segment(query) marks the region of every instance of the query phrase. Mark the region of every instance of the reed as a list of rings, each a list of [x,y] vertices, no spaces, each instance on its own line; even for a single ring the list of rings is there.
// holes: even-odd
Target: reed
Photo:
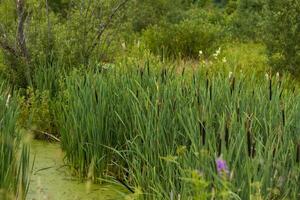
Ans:
[[[299,199],[300,186],[299,147],[299,139],[300,126],[298,120],[300,116],[300,98],[298,88],[294,93],[288,88],[289,82],[288,78],[282,77],[280,81],[270,75],[267,81],[264,76],[245,75],[240,73],[229,74],[222,72],[212,72],[208,69],[184,70],[179,74],[171,67],[158,68],[149,64],[144,69],[139,66],[128,66],[122,62],[123,66],[100,72],[81,73],[76,70],[66,78],[62,86],[63,90],[56,118],[61,135],[62,147],[66,153],[66,160],[82,178],[91,177],[96,182],[108,177],[113,177],[130,187],[140,199],[198,199],[199,191],[208,199],[251,199],[255,197],[265,199]],[[220,170],[218,159],[227,165]]]
[[[15,98],[8,94],[8,90],[4,86],[4,82],[0,86],[0,199],[25,199],[28,187],[29,181],[29,146],[22,142],[23,139],[21,134],[17,130],[16,124],[18,115],[18,107]]]

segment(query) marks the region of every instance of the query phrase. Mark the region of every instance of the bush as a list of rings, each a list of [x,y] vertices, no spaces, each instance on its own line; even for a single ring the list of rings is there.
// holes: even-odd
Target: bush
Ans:
[[[19,98],[19,103],[21,112],[20,115],[19,121],[20,125],[28,130],[30,130],[34,131],[34,132],[38,138],[43,138],[46,136],[42,134],[40,134],[44,132],[51,133],[53,132],[53,118],[51,114],[50,104],[50,100],[49,91],[47,90],[41,91],[37,90],[33,90],[33,88],[28,88],[26,91],[26,95]]]
[[[254,0],[250,1],[246,0],[242,0],[238,1],[232,1],[228,4],[226,12],[230,14],[228,18],[229,20],[229,24],[228,28],[229,28],[233,38],[238,38],[242,40],[261,40],[264,33],[263,26],[264,28],[264,10],[265,0]]]
[[[32,81],[35,77],[35,68],[46,63],[51,65],[55,61],[71,68],[107,60],[113,59],[114,51],[118,50],[118,46],[114,45],[117,42],[115,36],[117,32],[114,26],[116,20],[121,18],[122,13],[120,8],[117,14],[112,15],[116,7],[122,0],[103,2],[93,0],[86,4],[76,1],[70,3],[66,7],[68,0],[57,0],[51,3],[48,10],[47,1],[30,0],[26,1],[23,12],[26,16],[24,27],[24,32],[26,44],[26,48],[20,47],[16,34],[17,20],[18,19],[15,2],[4,0],[0,5],[0,37],[1,43],[5,41],[5,46],[1,44],[1,50],[5,51],[4,57],[0,60],[2,65],[5,64],[4,71],[11,83],[19,87],[26,88],[32,85]],[[26,49],[26,55],[19,49]],[[81,14],[85,11],[85,17]],[[67,17],[63,16],[67,13]]]
[[[287,70],[296,75],[300,75],[300,25],[300,2],[297,0],[290,0],[284,1],[276,0],[269,3],[268,8],[265,41],[268,51],[270,64],[274,67],[275,70]]]
[[[219,28],[211,24],[205,23],[201,23],[196,20],[185,20],[177,24],[164,24],[160,26],[156,25],[149,28],[144,32],[142,37],[145,44],[151,51],[157,54],[169,57],[185,57],[196,58],[199,54],[199,50],[203,51],[205,56],[211,55],[217,48],[219,43],[219,39],[218,37],[220,30]]]

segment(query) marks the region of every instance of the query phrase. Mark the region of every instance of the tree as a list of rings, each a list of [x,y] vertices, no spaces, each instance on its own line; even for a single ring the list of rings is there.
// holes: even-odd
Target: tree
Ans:
[[[25,31],[25,25],[27,14],[25,7],[25,0],[17,0],[15,6],[16,6],[17,24],[15,43],[15,45],[10,41],[9,40],[7,34],[5,33],[3,25],[0,24],[0,46],[10,58],[9,60],[10,62],[11,70],[15,72],[20,72],[25,74],[25,78],[24,81],[22,81],[21,85],[25,84],[27,81],[27,83],[31,83],[31,81],[30,77],[28,73],[28,68],[30,60],[30,57],[28,49],[26,44]],[[26,65],[25,69],[22,67]],[[24,69],[25,70],[20,70],[20,68]]]
[[[66,16],[64,17],[59,13],[53,11],[53,7],[65,5],[69,1],[55,0],[56,4],[48,0],[18,0],[14,3],[8,0],[4,0],[6,4],[14,7],[7,12],[7,9],[1,10],[1,1],[0,8],[0,48],[4,53],[4,60],[9,72],[13,78],[12,82],[22,87],[25,87],[31,84],[31,80],[34,75],[34,66],[42,65],[46,63],[51,63],[56,60],[60,60],[62,65],[67,63],[71,66],[88,65],[91,59],[100,60],[103,54],[101,46],[109,47],[110,42],[108,38],[114,35],[106,33],[111,30],[111,26],[119,16],[120,12],[130,0],[108,0],[73,1],[65,8]],[[3,19],[6,13],[17,13],[9,17],[8,23]]]
[[[283,1],[279,0],[269,0],[267,10],[267,17],[265,31],[266,29],[265,41],[267,48],[269,56],[270,63],[274,68],[276,70],[287,70],[296,75],[300,75],[300,4],[299,0],[287,0]]]

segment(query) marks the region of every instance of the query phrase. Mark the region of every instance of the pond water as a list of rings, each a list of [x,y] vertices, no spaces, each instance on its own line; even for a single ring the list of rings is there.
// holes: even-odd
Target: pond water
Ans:
[[[35,157],[34,165],[29,188],[28,194],[26,199],[29,200],[113,200],[124,199],[124,194],[120,192],[123,189],[119,187],[111,185],[100,185],[83,183],[78,180],[71,175],[68,169],[63,162],[63,154],[60,148],[59,144],[45,142],[39,141],[33,141],[31,145],[31,151],[32,157],[36,156]]]

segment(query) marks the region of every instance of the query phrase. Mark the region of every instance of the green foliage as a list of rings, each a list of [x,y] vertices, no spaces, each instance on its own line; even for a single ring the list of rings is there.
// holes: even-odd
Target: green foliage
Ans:
[[[74,1],[66,7],[63,5],[68,3],[53,2],[47,5],[47,1],[40,1],[32,0],[26,2],[25,9],[27,18],[24,31],[25,32],[27,48],[30,55],[27,60],[19,56],[16,56],[4,49],[5,52],[2,65],[5,65],[4,72],[7,76],[12,84],[25,88],[31,85],[35,75],[35,68],[46,63],[48,67],[53,63],[58,63],[69,68],[79,67],[84,64],[103,62],[112,59],[112,54],[120,46],[112,45],[117,43],[118,37],[115,37],[116,29],[114,22],[122,17],[122,13],[110,18],[116,6],[122,1],[115,0],[107,1],[98,1],[94,0],[83,3],[79,1]],[[0,6],[1,19],[0,24],[0,39],[19,50],[16,46],[16,34],[17,20],[15,3],[5,1]],[[55,11],[55,9],[63,9],[63,11]]]
[[[44,134],[61,134],[61,145],[66,154],[66,159],[76,174],[98,183],[107,178],[116,179],[126,184],[134,191],[127,199],[299,199],[299,168],[300,140],[299,135],[300,99],[297,85],[281,72],[275,76],[270,72],[265,76],[269,63],[275,71],[287,70],[296,75],[300,75],[300,4],[298,0],[133,0],[122,10],[110,16],[121,0],[96,0],[82,1],[60,0],[27,0],[25,6],[26,21],[24,29],[29,56],[16,56],[5,47],[6,43],[19,53],[20,49],[16,35],[17,23],[16,1],[0,0],[0,77],[6,79],[17,88],[21,88],[23,96],[9,100],[8,92],[0,85],[0,199],[12,198],[25,199],[28,183],[28,147],[17,129],[17,125],[35,132],[38,138],[44,138]],[[224,158],[229,168],[228,173],[217,173],[216,158]]]
[[[229,19],[229,28],[232,33],[234,38],[239,38],[243,40],[261,40],[264,33],[264,25],[265,21],[264,14],[264,7],[267,1],[263,0],[241,0],[239,1],[232,1],[227,5],[226,12],[230,14]]]
[[[87,73],[75,72],[66,78],[61,102],[57,116],[58,127],[62,134],[61,141],[68,161],[81,177],[88,177],[96,181],[102,177],[113,176],[131,186],[141,199],[160,199],[183,198],[190,199],[197,196],[200,190],[209,198],[224,199],[251,199],[256,196],[265,199],[299,199],[299,166],[296,149],[299,144],[299,125],[296,120],[300,113],[299,97],[298,92],[287,89],[290,84],[289,79],[278,76],[250,75],[237,72],[226,74],[218,64],[213,73],[214,67],[203,66],[193,70],[178,71],[178,69],[170,67],[157,68],[147,61],[146,64],[135,67],[131,64],[113,68],[104,67],[96,73],[92,72]],[[215,159],[221,155],[227,161],[230,173],[221,175],[217,173]],[[190,171],[198,171],[198,176]]]
[[[16,127],[18,115],[18,108],[15,98],[11,96],[5,88],[3,82],[0,87],[0,111],[1,109],[0,116],[1,123],[0,126],[0,199],[6,199],[10,200],[17,199],[25,199],[28,187],[29,181],[29,149],[27,144],[22,141],[23,136],[18,132]]]
[[[28,88],[26,91],[26,96],[24,96],[20,97],[19,102],[21,112],[20,115],[19,120],[19,124],[26,129],[34,131],[36,137],[39,138],[45,138],[45,135],[41,134],[42,132],[53,133],[53,117],[51,116],[50,105],[50,100],[49,91],[45,90],[41,91],[37,90],[33,90],[32,88]]]
[[[216,26],[196,20],[185,20],[177,24],[171,24],[157,25],[147,29],[143,34],[143,42],[145,42],[146,47],[156,54],[165,56],[170,57],[187,57],[194,58],[198,57],[200,49],[207,56],[211,55],[218,47],[220,38],[219,39],[219,35],[220,29]]]
[[[236,42],[234,43],[224,44],[222,49],[221,52],[220,57],[221,61],[226,60],[227,64],[230,68],[229,70],[237,72],[241,70],[247,74],[255,74],[260,72],[261,73],[268,70],[268,59],[266,51],[266,47],[263,44],[250,42],[246,43],[242,43]]]
[[[300,2],[296,0],[292,0],[284,1],[274,0],[276,1],[269,1],[267,14],[268,18],[266,28],[266,33],[265,40],[270,59],[270,63],[274,68],[276,70],[286,70],[290,71],[293,75],[299,75],[300,71],[300,46],[299,48],[300,40]]]
[[[71,5],[71,1],[69,0],[49,0],[48,3],[49,3],[49,7],[54,11],[59,13],[66,14],[65,12],[67,8]]]
[[[135,32],[139,32],[146,29],[151,26],[158,24],[162,21],[167,21],[171,23],[176,23],[183,19],[184,15],[184,10],[190,7],[190,1],[172,0],[156,0],[154,4],[152,0],[133,0],[127,12],[128,20],[131,24],[132,28]]]

